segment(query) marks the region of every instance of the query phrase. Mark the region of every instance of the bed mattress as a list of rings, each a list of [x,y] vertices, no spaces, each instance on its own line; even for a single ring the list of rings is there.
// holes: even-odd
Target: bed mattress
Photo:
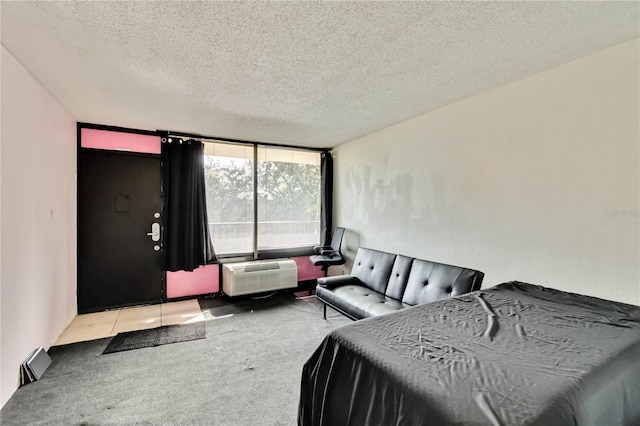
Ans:
[[[298,420],[300,425],[634,425],[640,425],[640,307],[628,305],[518,282],[510,282],[488,289],[356,322],[331,331],[303,368]]]

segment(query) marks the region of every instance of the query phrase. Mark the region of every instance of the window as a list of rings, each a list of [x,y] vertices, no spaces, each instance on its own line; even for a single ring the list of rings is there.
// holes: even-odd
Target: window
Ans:
[[[207,209],[211,238],[217,255],[248,253],[253,253],[254,208],[253,203],[254,196],[253,185],[253,147],[218,143],[204,143],[205,159],[205,177]]]
[[[321,173],[319,152],[294,149],[258,146],[255,150],[253,145],[237,145],[228,143],[206,142],[205,147],[205,171],[208,217],[214,247],[218,255],[246,254],[266,251],[309,247],[320,244]]]
[[[258,155],[258,251],[265,250],[319,245],[320,227],[320,153],[287,149],[259,147]]]

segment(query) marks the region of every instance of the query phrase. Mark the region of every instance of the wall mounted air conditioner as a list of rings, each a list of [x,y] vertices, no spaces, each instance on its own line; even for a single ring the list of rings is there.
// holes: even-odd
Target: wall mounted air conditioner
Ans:
[[[273,260],[256,261],[227,264],[223,265],[223,292],[230,296],[236,296],[277,290],[297,287],[297,267],[295,261],[288,259],[277,259]]]

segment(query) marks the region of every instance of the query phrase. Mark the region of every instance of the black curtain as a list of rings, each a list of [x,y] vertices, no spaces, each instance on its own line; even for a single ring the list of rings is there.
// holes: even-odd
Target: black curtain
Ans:
[[[162,138],[162,155],[164,206],[164,271],[176,271],[180,270],[191,271],[198,267],[216,259],[210,237],[206,205],[203,143],[194,139],[186,140],[167,136]]]
[[[333,159],[330,151],[324,151],[321,156],[321,237],[323,238],[322,245],[330,246],[332,235],[332,212],[333,190]]]

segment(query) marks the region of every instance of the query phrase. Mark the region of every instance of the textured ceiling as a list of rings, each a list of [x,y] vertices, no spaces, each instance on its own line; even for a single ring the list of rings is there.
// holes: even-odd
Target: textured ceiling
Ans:
[[[638,36],[640,19],[639,2],[203,2],[1,2],[2,43],[78,121],[146,129],[166,129],[213,136],[316,147],[331,147],[464,98],[510,82]]]

